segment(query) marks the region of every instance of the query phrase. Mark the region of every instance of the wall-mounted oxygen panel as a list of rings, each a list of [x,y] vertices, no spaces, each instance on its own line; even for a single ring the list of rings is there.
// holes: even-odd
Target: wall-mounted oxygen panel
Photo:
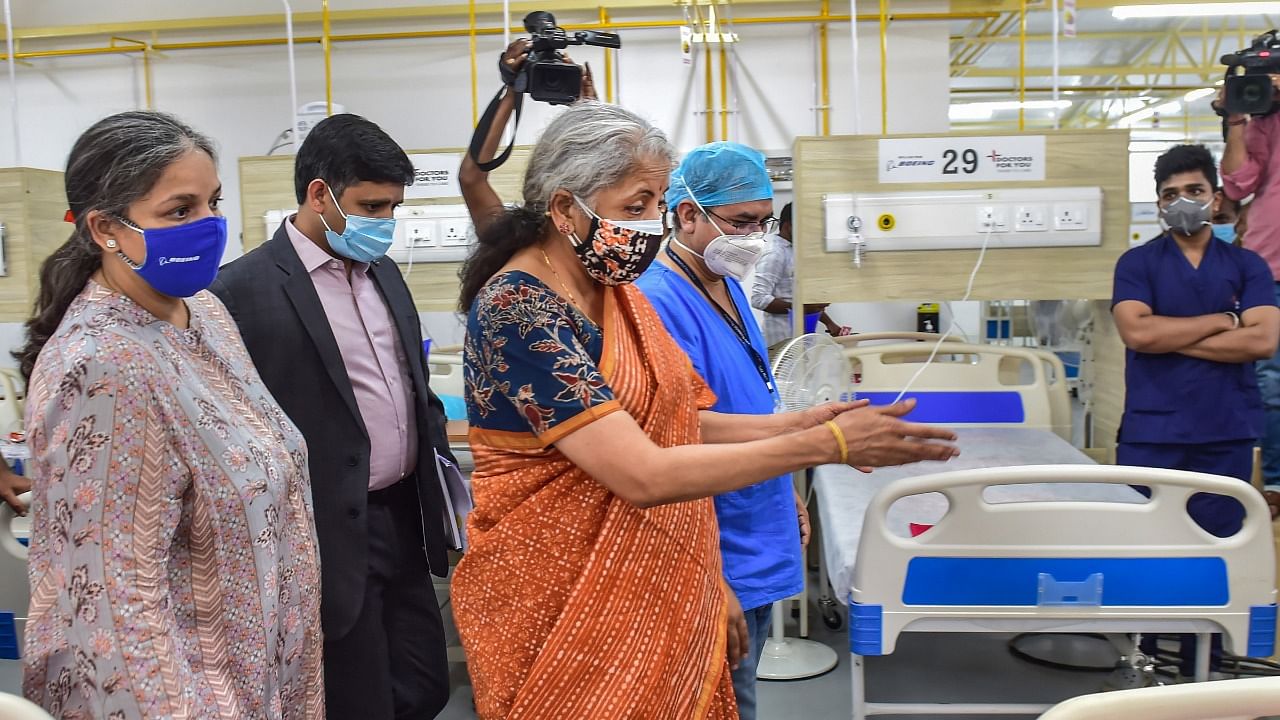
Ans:
[[[923,191],[865,194],[832,194],[824,196],[825,246],[829,252],[847,251],[859,235],[863,251],[893,251],[980,248],[986,240],[989,248],[1100,246],[1102,239],[1102,193],[1099,187],[1070,187],[968,191]]]

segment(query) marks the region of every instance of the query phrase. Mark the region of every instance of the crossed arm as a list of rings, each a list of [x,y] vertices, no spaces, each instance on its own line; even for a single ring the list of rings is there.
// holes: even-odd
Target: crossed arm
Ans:
[[[1153,354],[1177,353],[1200,359],[1225,363],[1243,363],[1269,358],[1275,353],[1280,337],[1280,308],[1272,306],[1258,306],[1244,311],[1240,317],[1240,327],[1233,329],[1234,322],[1228,314],[1222,313],[1190,317],[1170,317],[1156,315],[1146,303],[1134,300],[1119,302],[1113,309],[1113,316],[1125,345],[1138,352]]]

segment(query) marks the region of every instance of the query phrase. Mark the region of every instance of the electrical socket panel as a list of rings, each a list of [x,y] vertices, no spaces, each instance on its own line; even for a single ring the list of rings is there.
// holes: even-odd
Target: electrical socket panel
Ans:
[[[1018,205],[1015,216],[1015,232],[1042,232],[1047,230],[1046,219],[1046,206],[1037,204]]]
[[[1079,231],[1088,229],[1089,223],[1088,205],[1084,203],[1067,203],[1056,203],[1053,207],[1053,229],[1057,231]]]
[[[977,207],[977,231],[981,233],[999,233],[1010,232],[1008,207],[986,205]]]
[[[455,262],[465,260],[473,240],[470,217],[465,205],[408,205],[397,208],[395,214],[398,220],[392,246],[387,255],[389,259],[400,264]]]
[[[464,246],[470,243],[471,224],[469,219],[443,218],[439,222],[439,233],[441,246],[448,247]]]
[[[1103,241],[1103,195],[1100,187],[1060,187],[1056,188],[1007,188],[976,190],[927,190],[887,193],[829,194],[823,197],[824,239],[828,252],[850,251],[854,245],[865,252],[945,249],[992,248],[1098,246]]]

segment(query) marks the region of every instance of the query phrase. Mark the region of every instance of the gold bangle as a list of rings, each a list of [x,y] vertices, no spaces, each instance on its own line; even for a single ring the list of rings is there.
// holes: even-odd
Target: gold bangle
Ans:
[[[835,438],[839,448],[840,454],[840,464],[848,465],[848,446],[844,434],[837,424],[833,420],[829,420],[824,423],[829,429]]]

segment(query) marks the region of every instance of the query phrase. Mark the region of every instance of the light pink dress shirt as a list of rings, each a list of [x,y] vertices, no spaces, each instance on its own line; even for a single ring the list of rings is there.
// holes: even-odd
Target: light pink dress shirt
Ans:
[[[417,458],[417,427],[406,357],[390,312],[376,285],[368,275],[368,263],[353,263],[349,281],[342,261],[328,255],[298,230],[291,217],[285,224],[287,233],[317,292],[338,345],[370,443],[369,491],[387,488],[414,471]]]
[[[1230,198],[1240,200],[1253,193],[1254,198],[1250,206],[1247,227],[1243,241],[1244,247],[1258,253],[1268,262],[1274,276],[1280,280],[1280,184],[1280,114],[1272,114],[1253,119],[1245,130],[1247,160],[1235,173],[1223,173],[1222,177],[1225,193]]]

